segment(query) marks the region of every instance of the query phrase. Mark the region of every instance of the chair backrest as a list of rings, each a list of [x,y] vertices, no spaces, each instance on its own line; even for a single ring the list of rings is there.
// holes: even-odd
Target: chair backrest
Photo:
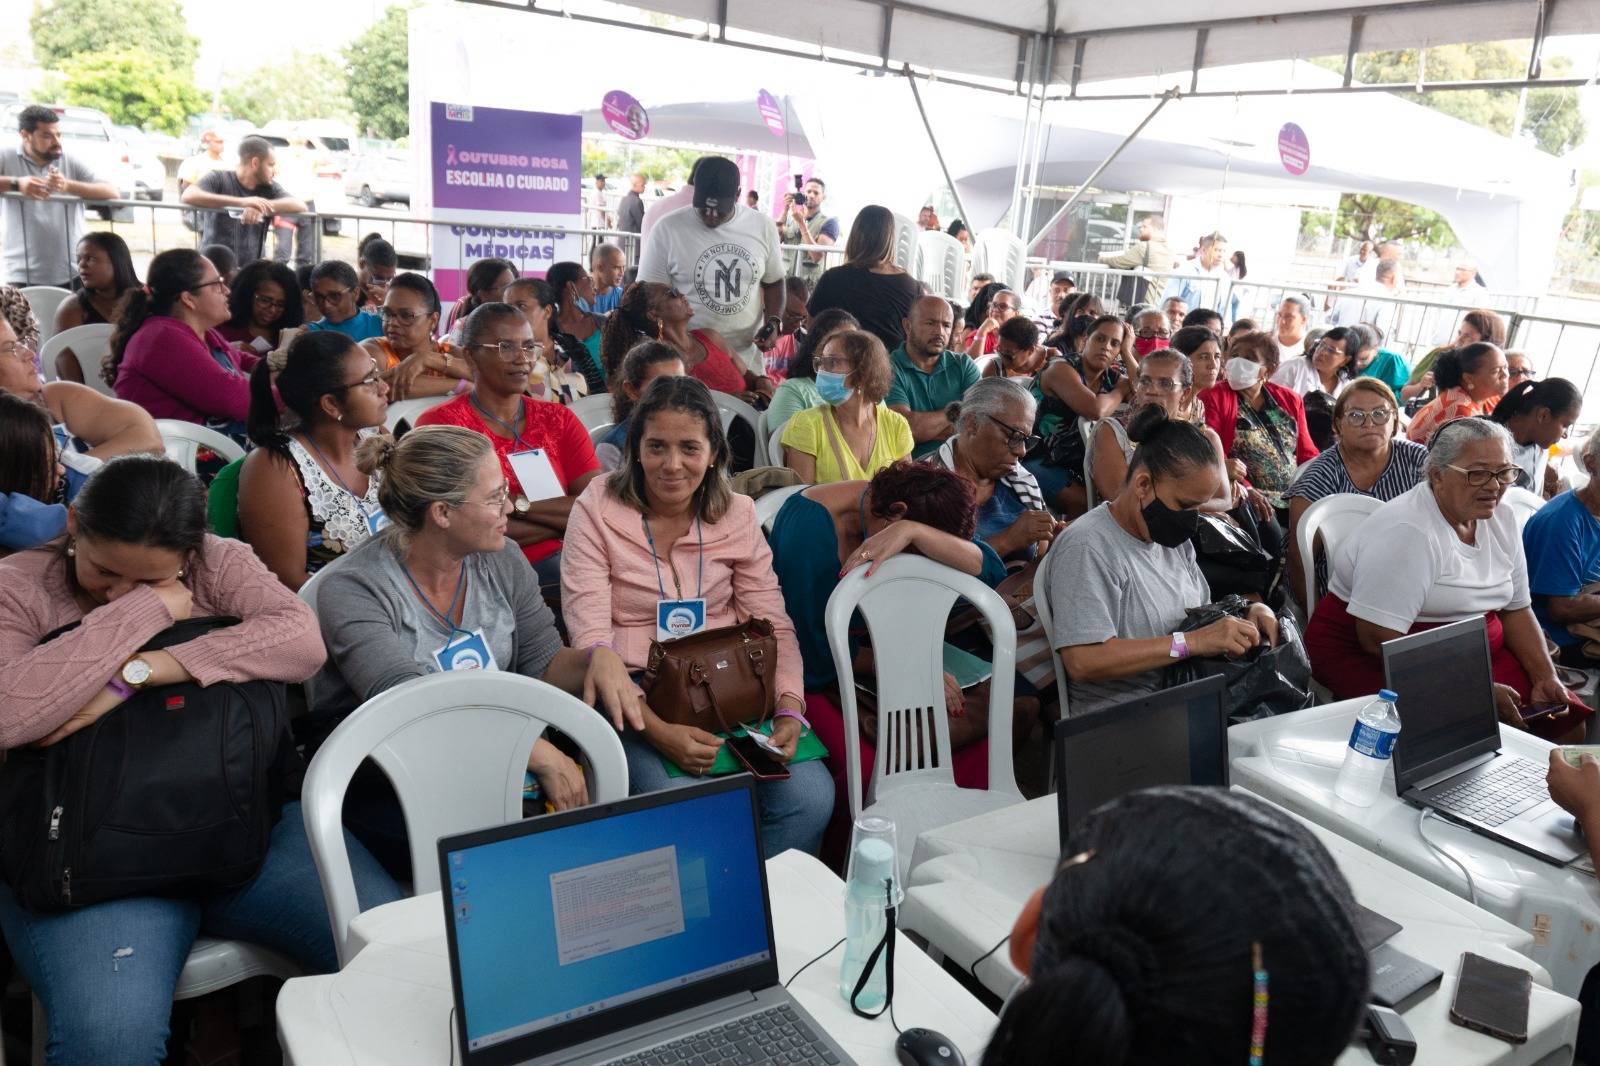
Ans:
[[[114,396],[114,392],[101,376],[100,371],[104,358],[108,354],[110,340],[114,327],[106,322],[74,327],[53,335],[40,346],[41,368],[46,381],[59,380],[56,368],[57,359],[64,349],[71,349],[83,373],[84,383],[105,395]]]
[[[1053,631],[1053,613],[1049,598],[1049,569],[1052,553],[1048,551],[1039,559],[1033,584],[1033,601],[1036,616],[1050,645],[1050,653],[1057,689],[1060,719],[1068,716],[1068,680],[1062,659],[1054,644]]]
[[[1325,496],[1311,504],[1301,516],[1296,531],[1296,545],[1304,574],[1306,618],[1309,622],[1318,598],[1314,549],[1317,536],[1321,535],[1324,555],[1331,570],[1333,556],[1338,544],[1384,502],[1373,497],[1352,493],[1337,493]]]
[[[202,448],[210,450],[227,463],[243,457],[245,453],[243,448],[236,442],[222,433],[197,424],[179,420],[157,419],[156,424],[164,443],[167,457],[192,472],[197,472],[197,454]]]
[[[765,435],[765,415],[740,398],[718,391],[712,391],[711,394],[718,408],[725,433],[731,432],[731,424],[735,419],[745,421],[749,426],[754,440],[759,444],[767,439]]]
[[[791,485],[770,490],[755,500],[756,513],[763,530],[770,533],[776,517],[786,501],[793,495],[811,486],[805,485]]]
[[[859,609],[870,632],[877,671],[878,734],[869,803],[900,786],[931,783],[955,786],[943,684],[944,632],[952,606],[959,597],[975,605],[988,622],[994,651],[989,707],[989,791],[1018,794],[1011,754],[1016,632],[1011,613],[999,596],[976,578],[919,556],[900,555],[879,564],[869,580],[864,566],[851,571],[835,588],[826,607],[826,630],[840,684],[845,737],[856,738],[859,728],[849,637],[850,619]],[[859,745],[849,741],[844,745],[852,816],[863,810]]]
[[[54,286],[25,286],[19,290],[27,301],[39,327],[41,343],[49,339],[54,331],[54,316],[60,305],[73,295],[70,290]]]
[[[396,430],[402,420],[414,427],[419,416],[425,412],[450,400],[452,396],[444,395],[395,401],[388,405],[385,421],[386,428],[392,432]]]
[[[1513,485],[1507,488],[1502,498],[1502,503],[1510,507],[1516,520],[1519,533],[1525,526],[1529,519],[1543,507],[1546,501],[1540,495],[1522,487]]]
[[[915,277],[920,276],[919,261],[920,254],[919,235],[923,231],[914,220],[897,213],[894,214],[895,232],[894,263],[903,270]]]
[[[596,803],[614,802],[628,796],[626,756],[608,719],[572,696],[540,681],[501,671],[439,673],[410,681],[369,699],[335,728],[311,761],[302,792],[306,830],[322,885],[341,965],[348,962],[348,927],[359,910],[342,823],[343,801],[352,776],[368,757],[383,770],[399,798],[410,841],[413,889],[418,895],[439,889],[436,843],[441,836],[521,819],[524,774],[532,745],[551,726],[576,743],[587,766],[590,799]]]
[[[771,431],[767,439],[767,454],[769,466],[785,466],[784,448],[781,442],[782,432],[788,422],[784,422]]]
[[[1078,426],[1084,447],[1083,476],[1087,505],[1091,510],[1099,502],[1095,489],[1093,475],[1093,453],[1097,422],[1089,419],[1079,418]]]
[[[588,428],[591,445],[598,446],[605,436],[611,432],[615,426],[615,423],[607,422]]]
[[[591,433],[596,427],[614,424],[613,399],[609,393],[603,392],[577,398],[569,405],[569,409]]]
[[[920,268],[917,277],[927,287],[929,294],[942,296],[945,300],[967,302],[967,251],[960,241],[942,231],[924,229],[917,237],[920,255]]]
[[[974,249],[974,272],[987,272],[997,280],[1020,295],[1024,291],[1025,277],[1026,246],[1022,240],[1008,230],[1000,228],[989,228],[975,234],[973,239]]]

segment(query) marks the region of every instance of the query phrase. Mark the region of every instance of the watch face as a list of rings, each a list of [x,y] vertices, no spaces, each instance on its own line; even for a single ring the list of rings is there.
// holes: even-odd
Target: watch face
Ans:
[[[124,681],[133,686],[140,686],[149,680],[152,670],[148,663],[142,659],[135,658],[126,663],[122,670],[122,677]]]

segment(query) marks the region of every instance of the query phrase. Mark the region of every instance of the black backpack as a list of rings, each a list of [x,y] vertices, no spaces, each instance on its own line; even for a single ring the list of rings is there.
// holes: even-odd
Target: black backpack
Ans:
[[[58,910],[133,895],[188,896],[243,886],[256,875],[265,857],[272,829],[296,780],[300,762],[289,738],[283,683],[251,681],[200,686],[191,682],[140,691],[104,717],[49,748],[14,748],[0,766],[0,871],[23,905],[37,911]],[[214,629],[237,624],[236,618],[206,618],[181,621],[154,637],[141,650],[156,650],[190,641]]]

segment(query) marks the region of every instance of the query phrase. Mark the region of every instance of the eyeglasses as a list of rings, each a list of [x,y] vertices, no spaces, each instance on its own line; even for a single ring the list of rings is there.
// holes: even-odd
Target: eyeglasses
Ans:
[[[1170,336],[1169,332],[1165,329],[1142,329],[1135,332],[1135,336],[1141,339],[1166,338]]]
[[[1344,414],[1344,418],[1350,425],[1360,428],[1370,424],[1377,428],[1387,425],[1394,414],[1393,410],[1387,407],[1381,407],[1370,411],[1359,409],[1349,409]]]
[[[1170,378],[1155,378],[1142,374],[1138,377],[1138,387],[1143,388],[1151,388],[1164,392],[1178,391],[1182,387],[1178,381]]]
[[[508,484],[502,483],[501,487],[487,500],[466,500],[464,504],[474,504],[491,508],[501,512],[510,501],[511,496]]]
[[[503,341],[495,344],[482,343],[471,346],[475,348],[497,351],[501,360],[505,362],[517,362],[520,356],[525,356],[531,360],[537,360],[542,354],[545,348],[544,344],[534,341],[521,342]]]
[[[359,387],[369,387],[374,386],[382,380],[382,375],[375,367],[368,375],[356,382],[343,385],[339,387],[339,391],[345,391]]]
[[[410,326],[426,317],[430,313],[407,310],[400,310],[384,307],[379,309],[378,313],[381,319],[386,322],[393,321],[405,326]]]
[[[1508,370],[1508,377],[1513,380],[1521,378],[1527,378],[1531,379],[1533,376],[1533,371],[1529,369],[1517,367],[1510,367]]]
[[[263,295],[257,294],[252,299],[253,305],[263,309],[279,311],[286,309],[287,305],[286,301],[276,299]]]
[[[1515,483],[1522,470],[1516,466],[1510,466],[1495,470],[1470,470],[1446,463],[1448,469],[1464,474],[1469,485],[1482,488],[1492,480],[1503,486],[1509,486]]]
[[[989,419],[1005,431],[1008,447],[1013,450],[1020,446],[1025,452],[1030,451],[1039,444],[1042,438],[1037,435],[1026,433],[1006,423],[993,415],[987,415]]]
[[[210,281],[203,282],[193,287],[190,291],[197,292],[202,289],[213,286],[225,288],[227,287],[225,279],[219,277]]]
[[[853,369],[853,363],[848,357],[836,356],[834,357],[817,357],[814,361],[814,365],[817,369],[834,373],[842,372],[846,373]]]
[[[334,292],[321,292],[313,291],[310,295],[314,302],[320,306],[325,304],[336,303],[354,290],[349,288],[345,288]]]
[[[31,363],[33,358],[33,351],[27,346],[19,342],[12,342],[0,347],[0,356],[21,359]]]

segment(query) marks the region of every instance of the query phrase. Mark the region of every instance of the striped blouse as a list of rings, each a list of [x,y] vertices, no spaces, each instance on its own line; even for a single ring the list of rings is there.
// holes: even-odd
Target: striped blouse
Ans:
[[[1425,479],[1427,448],[1402,437],[1396,437],[1392,439],[1389,462],[1377,481],[1368,489],[1359,488],[1352,481],[1337,443],[1325,450],[1298,474],[1285,499],[1300,498],[1313,502],[1332,494],[1351,493],[1372,497],[1384,502],[1391,501]],[[1326,559],[1322,551],[1316,551],[1315,569],[1318,591],[1325,591],[1327,582]]]

